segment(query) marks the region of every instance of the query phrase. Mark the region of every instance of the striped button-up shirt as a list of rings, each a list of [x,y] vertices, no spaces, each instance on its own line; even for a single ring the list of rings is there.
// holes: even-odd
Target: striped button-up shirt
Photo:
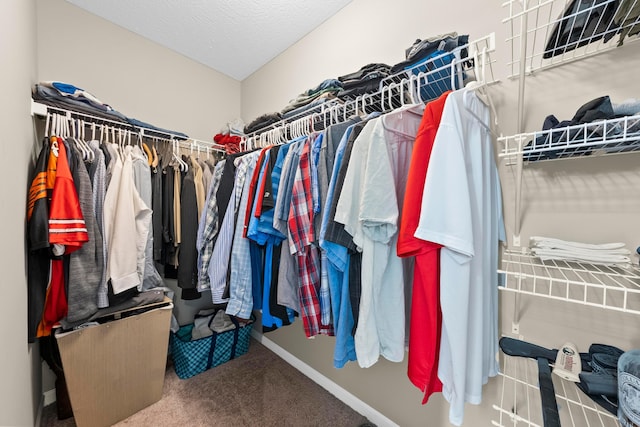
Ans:
[[[198,263],[198,290],[201,292],[210,288],[210,282],[208,270],[214,247],[215,238],[218,233],[219,225],[216,193],[220,183],[226,160],[222,160],[216,164],[213,175],[204,209],[200,219],[197,237]]]

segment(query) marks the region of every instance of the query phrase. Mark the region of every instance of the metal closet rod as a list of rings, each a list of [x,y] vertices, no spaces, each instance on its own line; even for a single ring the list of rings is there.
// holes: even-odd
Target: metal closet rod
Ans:
[[[69,118],[85,118],[89,123],[103,124],[135,132],[143,137],[160,139],[168,142],[177,141],[182,148],[192,148],[192,143],[204,149],[226,152],[225,147],[216,143],[192,138],[163,131],[136,126],[126,122],[117,121],[83,112],[48,105],[36,102],[32,100],[32,115],[44,117],[48,114],[61,114],[65,115]]]

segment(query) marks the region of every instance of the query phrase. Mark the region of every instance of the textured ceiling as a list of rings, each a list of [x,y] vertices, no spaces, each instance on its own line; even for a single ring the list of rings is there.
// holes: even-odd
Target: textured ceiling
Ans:
[[[223,73],[237,80],[242,80],[292,45],[353,0],[148,0],[66,0],[73,4],[129,30]]]

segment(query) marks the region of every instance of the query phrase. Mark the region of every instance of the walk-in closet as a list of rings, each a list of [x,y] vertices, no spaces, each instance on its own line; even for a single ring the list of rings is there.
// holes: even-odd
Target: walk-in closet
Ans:
[[[366,1],[182,2],[175,0],[8,0],[0,4],[0,41],[4,84],[0,112],[2,134],[3,268],[0,315],[4,327],[0,389],[0,426],[88,426],[430,426],[568,427],[640,425],[640,231],[640,199],[635,188],[640,179],[640,0]]]

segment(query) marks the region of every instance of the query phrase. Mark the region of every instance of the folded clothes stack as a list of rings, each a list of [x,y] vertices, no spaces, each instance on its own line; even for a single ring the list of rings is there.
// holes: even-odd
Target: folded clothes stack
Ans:
[[[120,122],[127,123],[127,117],[123,114],[115,110],[88,92],[73,85],[61,82],[46,81],[35,84],[32,90],[32,98],[36,101],[48,105],[65,109],[70,109]]]
[[[349,100],[361,95],[368,93],[372,93],[378,90],[382,79],[389,76],[391,68],[389,65],[381,63],[372,63],[362,67],[357,71],[338,77],[338,80],[342,83],[343,89],[337,95],[339,99]]]
[[[206,310],[200,312],[194,321],[194,326],[192,330],[191,341],[213,335],[213,332],[220,333],[234,329],[235,326],[229,315],[228,315],[222,310]]]
[[[281,121],[283,117],[280,113],[276,112],[264,114],[256,118],[244,127],[244,131],[247,135],[266,127],[272,125]]]
[[[444,92],[461,87],[465,76],[461,66],[457,68],[452,80],[452,62],[456,59],[455,50],[461,47],[460,58],[466,57],[468,52],[464,46],[468,45],[469,35],[459,35],[454,32],[428,38],[424,40],[417,39],[405,52],[407,59],[391,67],[391,73],[397,73],[404,70],[410,75],[421,75],[419,83],[420,87],[419,93],[423,102],[438,98]]]
[[[298,95],[295,99],[291,100],[287,106],[280,113],[285,114],[291,111],[307,105],[319,98],[323,98],[328,99],[335,98],[335,95],[342,90],[342,83],[336,79],[326,79],[318,85]]]
[[[629,256],[631,252],[625,248],[625,243],[589,244],[585,243],[566,241],[558,239],[545,237],[533,236],[530,240],[531,253],[544,261],[551,260],[558,260],[574,262],[585,262],[594,264],[609,265],[628,265],[631,261]]]
[[[455,32],[452,32],[427,38],[423,40],[417,39],[410,47],[405,50],[405,60],[395,65],[391,68],[391,74],[396,72],[408,69],[432,57],[438,52],[450,52],[467,44],[469,37],[468,35],[459,35]],[[466,57],[466,52],[461,55],[461,57]]]
[[[602,96],[589,101],[580,107],[570,120],[559,120],[553,115],[548,115],[544,121],[541,133],[536,135],[533,141],[528,143],[524,154],[524,160],[531,161],[554,159],[575,156],[590,155],[593,150],[603,149],[608,152],[636,151],[640,145],[640,120],[633,119],[626,122],[610,123],[606,126],[592,123],[640,114],[640,100],[634,99],[627,100],[620,104],[612,103],[609,96]],[[602,144],[591,144],[585,147],[584,142],[606,142]],[[620,137],[627,137],[621,141]]]
[[[114,109],[87,91],[68,83],[53,81],[44,81],[34,85],[32,92],[32,98],[37,102],[63,109],[68,109],[123,123],[127,123],[133,126],[146,129],[152,133],[155,131],[161,135],[165,134],[170,134],[179,139],[187,139],[189,136],[181,132],[160,128],[146,122],[134,118],[128,117]]]

